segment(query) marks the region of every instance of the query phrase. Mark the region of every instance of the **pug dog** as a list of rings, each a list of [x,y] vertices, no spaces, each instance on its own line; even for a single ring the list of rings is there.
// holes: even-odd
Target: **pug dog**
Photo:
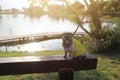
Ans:
[[[73,59],[74,55],[76,51],[76,48],[74,40],[73,35],[72,33],[63,33],[62,36],[62,45],[64,49],[64,58],[67,58],[67,53],[69,53],[69,54],[68,58],[71,59]]]
[[[62,45],[64,49],[64,58],[71,59],[85,59],[86,55],[86,50],[84,46],[76,39],[75,40],[72,33],[63,33],[62,38],[62,42],[63,40]],[[66,54],[70,53],[69,54],[69,55]],[[67,56],[68,56],[68,57],[67,58]]]

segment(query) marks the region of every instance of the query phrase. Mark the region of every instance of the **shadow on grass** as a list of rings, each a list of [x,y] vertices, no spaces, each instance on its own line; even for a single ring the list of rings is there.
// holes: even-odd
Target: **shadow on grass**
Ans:
[[[88,71],[83,71],[75,72],[74,76],[74,80],[109,80],[109,78],[108,78],[105,76],[103,76],[105,75],[100,72],[96,70],[90,70]]]
[[[82,71],[75,72],[74,76],[75,80],[120,80],[120,50],[113,50],[115,51],[110,51],[102,52],[98,54],[94,54],[98,57],[98,60],[97,69],[94,70]]]
[[[112,60],[111,63],[118,64],[120,64],[120,48],[112,50],[107,50],[103,52],[97,53],[101,55],[98,55],[102,58],[107,58],[111,60]]]

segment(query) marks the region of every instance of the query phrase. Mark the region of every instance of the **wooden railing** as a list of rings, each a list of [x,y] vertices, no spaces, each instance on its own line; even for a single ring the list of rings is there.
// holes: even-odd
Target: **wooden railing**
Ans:
[[[54,32],[52,33],[46,33],[34,34],[24,35],[16,36],[12,36],[0,37],[0,46],[10,46],[22,44],[34,42],[38,42],[46,40],[55,39],[60,39],[62,34],[65,32]],[[85,33],[76,33],[76,35],[82,35]]]

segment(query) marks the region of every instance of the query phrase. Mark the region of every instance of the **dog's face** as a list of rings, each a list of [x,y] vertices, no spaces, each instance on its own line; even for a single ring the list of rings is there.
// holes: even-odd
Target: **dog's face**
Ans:
[[[70,47],[72,45],[73,41],[73,34],[71,33],[63,33],[62,38],[63,43],[63,47]]]

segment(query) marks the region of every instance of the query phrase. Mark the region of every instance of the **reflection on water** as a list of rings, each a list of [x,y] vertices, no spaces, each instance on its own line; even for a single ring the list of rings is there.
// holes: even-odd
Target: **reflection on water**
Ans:
[[[14,51],[28,52],[42,51],[47,50],[58,50],[63,49],[62,46],[62,40],[60,39],[53,39],[55,40],[50,40],[39,42],[32,43],[21,45],[13,46],[7,47],[8,51],[11,51],[9,52]],[[0,51],[5,52],[6,51],[6,47],[4,46],[5,47],[0,47]]]
[[[52,20],[54,19],[50,18],[46,15],[36,18],[32,18],[26,15],[22,14],[12,15],[14,14],[0,14],[1,17],[0,22],[0,36],[11,36],[11,34],[14,35],[18,35],[33,34],[38,33],[53,32],[66,32],[70,31],[68,32],[73,31],[71,32],[75,31],[75,30],[77,26],[76,24],[66,19]],[[84,32],[80,29],[79,30],[80,32]],[[87,25],[84,26],[87,28]]]

